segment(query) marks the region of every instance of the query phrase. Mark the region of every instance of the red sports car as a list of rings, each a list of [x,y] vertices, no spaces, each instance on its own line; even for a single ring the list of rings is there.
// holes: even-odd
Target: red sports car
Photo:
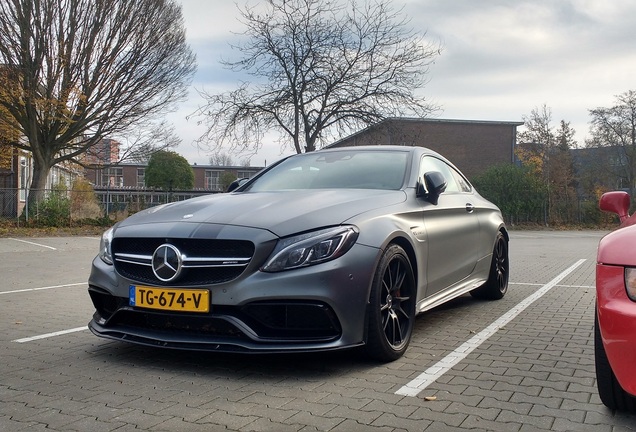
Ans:
[[[636,412],[636,256],[635,252],[636,238],[636,213],[629,217],[630,195],[624,192],[615,191],[606,193],[600,199],[600,209],[618,214],[621,222],[620,228],[604,237],[599,243],[596,272],[596,286],[597,298],[595,324],[595,360],[598,392],[603,403],[611,409]]]

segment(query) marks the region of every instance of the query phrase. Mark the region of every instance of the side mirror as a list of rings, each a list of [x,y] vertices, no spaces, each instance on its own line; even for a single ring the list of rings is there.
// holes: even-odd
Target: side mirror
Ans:
[[[244,184],[250,179],[246,178],[241,178],[235,180],[228,186],[227,191],[227,192],[231,192],[235,190]]]
[[[420,178],[417,188],[417,196],[424,198],[434,205],[438,204],[439,196],[446,190],[447,182],[443,174],[437,171],[432,171],[424,174],[423,178]]]
[[[629,217],[629,209],[631,202],[629,194],[623,191],[613,191],[611,192],[607,192],[602,195],[599,202],[599,207],[601,210],[617,214],[619,217],[622,225]]]

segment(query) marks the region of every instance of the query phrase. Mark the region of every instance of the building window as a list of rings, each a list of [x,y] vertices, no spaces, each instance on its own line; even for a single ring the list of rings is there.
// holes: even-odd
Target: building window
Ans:
[[[101,175],[101,180],[100,184],[104,187],[123,187],[123,167],[112,167],[102,170]]]
[[[237,171],[237,178],[241,179],[242,178],[250,178],[254,176],[256,172],[252,171]]]
[[[220,171],[205,170],[205,188],[211,190],[219,190],[220,188],[219,184],[220,176]]]
[[[145,168],[137,168],[137,188],[144,188],[145,186]]]
[[[58,167],[56,166],[51,168],[50,175],[50,182],[49,189],[55,189],[59,187],[68,188],[68,180],[65,172]]]

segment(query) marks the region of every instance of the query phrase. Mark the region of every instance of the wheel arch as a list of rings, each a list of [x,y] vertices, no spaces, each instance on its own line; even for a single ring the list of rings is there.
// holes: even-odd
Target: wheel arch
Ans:
[[[494,247],[497,241],[497,234],[501,234],[506,242],[509,251],[509,247],[510,239],[509,233],[505,225],[501,225],[497,230],[493,240],[493,247]]]
[[[364,342],[366,352],[370,357],[383,362],[392,361],[402,356],[408,347],[413,331],[416,312],[417,287],[415,274],[416,268],[411,261],[415,259],[415,252],[407,239],[399,235],[389,240],[380,251],[381,258],[375,267],[371,290],[365,314]]]
[[[504,237],[508,243],[510,240],[509,234],[507,228],[503,225],[499,227],[499,232],[501,232]]]
[[[416,286],[419,286],[419,275],[418,262],[416,254],[413,246],[410,241],[406,238],[402,236],[396,236],[385,246],[388,247],[393,244],[396,244],[402,248],[406,253],[408,258],[414,275]]]
[[[396,232],[395,235],[388,238],[384,245],[381,248],[373,267],[373,271],[375,272],[385,250],[394,244],[400,246],[406,253],[412,269],[415,281],[416,287],[419,287],[419,277],[420,271],[414,247],[409,238],[404,235]],[[371,290],[373,280],[371,280],[367,290],[367,306],[365,313],[363,335],[363,339],[366,343],[368,336],[369,311]]]

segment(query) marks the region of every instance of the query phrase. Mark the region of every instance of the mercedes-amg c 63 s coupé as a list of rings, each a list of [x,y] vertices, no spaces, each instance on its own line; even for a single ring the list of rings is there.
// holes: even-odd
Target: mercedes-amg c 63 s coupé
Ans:
[[[508,234],[499,208],[480,196],[463,174],[443,156],[422,147],[372,146],[329,149],[288,157],[267,168],[232,191],[162,205],[134,214],[105,232],[89,278],[89,293],[96,310],[89,326],[93,333],[102,337],[151,346],[224,352],[312,352],[364,346],[370,356],[383,361],[395,360],[405,352],[412,335],[416,315],[468,292],[478,298],[501,299],[509,288]]]

